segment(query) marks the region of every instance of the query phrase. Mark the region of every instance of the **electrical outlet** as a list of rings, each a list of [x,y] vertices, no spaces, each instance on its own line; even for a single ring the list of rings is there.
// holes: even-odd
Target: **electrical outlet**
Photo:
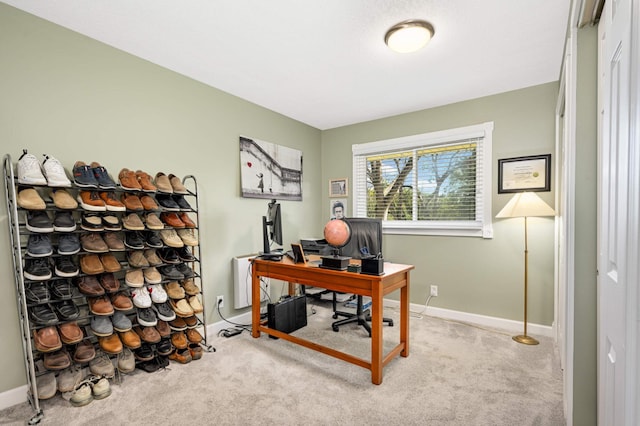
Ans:
[[[437,297],[438,295],[438,286],[436,285],[431,285],[430,288],[430,295],[433,297]]]
[[[216,303],[219,308],[223,308],[224,306],[224,297],[223,295],[219,295],[218,297],[217,295]]]

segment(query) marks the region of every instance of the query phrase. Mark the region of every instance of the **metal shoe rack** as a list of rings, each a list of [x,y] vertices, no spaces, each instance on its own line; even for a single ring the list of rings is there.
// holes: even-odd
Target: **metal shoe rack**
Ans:
[[[20,230],[25,227],[20,221],[19,211],[23,210],[17,204],[17,180],[14,174],[14,164],[9,154],[4,157],[4,166],[6,200],[11,247],[14,278],[15,278],[17,306],[22,339],[23,357],[25,365],[27,384],[27,398],[35,412],[28,424],[38,424],[44,415],[38,395],[37,382],[37,371],[36,364],[38,352],[34,347],[31,335],[33,326],[30,322],[27,299],[25,289],[23,248],[25,247],[25,239],[27,232]],[[200,289],[201,303],[205,308],[205,298],[201,265],[202,253],[200,244],[191,248],[195,260],[190,264],[194,274],[193,279]],[[192,212],[196,217],[196,230],[199,234],[200,223],[199,218],[198,191],[196,178],[189,174],[182,181],[191,196],[195,205]],[[200,344],[206,352],[215,352],[215,348],[208,344],[206,329],[206,309],[201,313],[195,315],[198,320],[197,327],[204,339]],[[128,265],[125,259],[124,266]]]

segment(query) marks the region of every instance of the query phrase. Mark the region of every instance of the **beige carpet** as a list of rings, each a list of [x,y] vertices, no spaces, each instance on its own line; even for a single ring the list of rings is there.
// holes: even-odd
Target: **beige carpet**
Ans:
[[[410,357],[393,359],[385,368],[383,384],[372,385],[368,370],[281,340],[270,339],[265,335],[255,340],[246,332],[232,338],[213,337],[209,341],[218,351],[186,365],[172,363],[168,369],[152,373],[140,371],[124,376],[120,385],[113,384],[111,397],[76,408],[59,396],[40,402],[44,413],[41,425],[200,424],[233,425],[489,425],[565,425],[562,407],[562,377],[552,339],[541,337],[539,346],[526,346],[513,342],[509,334],[435,318],[413,316],[411,320],[411,338]],[[369,340],[363,329],[353,325],[345,326],[337,334],[330,329],[331,313],[327,306],[315,306],[316,314],[309,316],[309,325],[295,333],[327,345],[369,359]],[[0,424],[24,424],[34,415],[31,407],[25,403],[0,411]],[[388,348],[397,341],[398,327],[385,327],[384,336]],[[398,312],[392,308],[385,308],[385,315],[398,320]]]

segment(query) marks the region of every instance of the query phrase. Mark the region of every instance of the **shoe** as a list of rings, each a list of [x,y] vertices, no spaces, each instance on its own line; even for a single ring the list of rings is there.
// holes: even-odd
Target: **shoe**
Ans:
[[[105,272],[104,267],[97,254],[91,254],[85,255],[80,257],[80,265],[82,272],[89,275],[93,275],[100,274]]]
[[[30,234],[28,240],[27,245],[27,249],[26,254],[32,257],[44,257],[49,256],[53,254],[53,250],[49,236],[44,234]]]
[[[172,195],[157,193],[156,196],[156,200],[159,205],[163,210],[172,211],[180,211],[180,207],[174,200],[171,196]]]
[[[151,180],[151,176],[147,173],[138,169],[135,174],[139,184],[144,192],[149,192],[154,193],[157,191],[157,187],[153,184]]]
[[[121,236],[117,233],[109,232],[104,235],[104,240],[108,247],[109,251],[125,251],[126,247],[124,242]]]
[[[49,282],[50,291],[51,297],[55,300],[67,300],[73,298],[73,289],[71,284],[68,279],[61,279],[59,280],[54,280]]]
[[[128,347],[124,347],[122,352],[118,355],[117,360],[117,367],[120,372],[125,374],[133,372],[135,369],[135,358],[133,353]]]
[[[79,269],[77,265],[72,260],[71,256],[61,256],[56,259],[55,266],[55,274],[60,277],[64,277],[68,278],[77,276],[79,273]]]
[[[83,383],[76,388],[73,392],[69,401],[74,406],[79,407],[84,406],[88,404],[93,401],[92,389],[89,383]]]
[[[28,309],[29,317],[34,324],[38,325],[52,325],[57,324],[59,320],[52,308],[48,304],[39,305],[33,306]]]
[[[16,199],[18,206],[28,210],[46,210],[46,204],[35,188],[32,188],[20,189]]]
[[[185,278],[183,274],[178,271],[174,265],[166,265],[158,268],[159,272],[168,280],[182,280]]]
[[[81,364],[87,363],[91,361],[95,358],[96,354],[94,345],[88,340],[82,340],[76,347],[73,357],[74,362]]]
[[[100,285],[96,276],[92,275],[83,276],[76,279],[75,282],[80,292],[84,295],[91,297],[101,296],[105,294],[104,288]]]
[[[71,358],[68,352],[64,348],[55,352],[48,352],[44,354],[44,366],[49,370],[63,370],[71,365]]]
[[[157,330],[152,326],[134,326],[133,329],[143,342],[152,343],[152,344],[157,343],[161,340],[161,337]]]
[[[191,246],[197,246],[198,244],[198,239],[195,233],[195,229],[191,228],[187,228],[189,229],[183,229],[177,230],[177,234],[184,244],[184,245]]]
[[[167,225],[174,228],[185,228],[185,224],[180,218],[178,214],[174,212],[163,212],[160,216],[160,220],[164,222]]]
[[[170,338],[162,338],[160,342],[156,345],[156,350],[158,354],[158,355],[167,356],[171,354],[175,348],[174,347],[172,343]]]
[[[135,349],[141,347],[141,341],[140,337],[137,333],[132,330],[131,330],[118,334],[124,346],[131,349]]]
[[[149,361],[153,359],[154,357],[154,352],[152,346],[147,343],[142,343],[142,344],[138,349],[134,351],[134,358],[140,361]]]
[[[71,187],[71,183],[67,176],[65,171],[60,161],[53,157],[48,155],[44,154],[45,158],[43,162],[42,167],[45,173],[48,186],[53,187]]]
[[[184,275],[185,278],[191,278],[195,276],[194,272],[193,271],[189,266],[184,263],[180,263],[176,265],[175,266],[175,267],[178,271],[179,272]]]
[[[162,303],[154,303],[154,309],[156,313],[158,318],[163,321],[171,321],[176,318],[176,314],[172,309],[170,304],[166,301]]]
[[[201,347],[199,343],[189,343],[188,348],[192,358],[194,361],[202,358],[204,352],[202,347]]]
[[[73,175],[74,181],[76,185],[82,188],[98,188],[99,185],[92,170],[90,166],[81,161],[77,161],[74,165],[73,170]]]
[[[99,284],[103,287],[106,293],[113,293],[117,292],[120,288],[120,283],[119,279],[115,277],[114,273],[106,273],[99,276]]]
[[[53,230],[57,232],[72,232],[76,230],[77,226],[74,218],[71,212],[67,211],[56,211],[54,214],[53,226]]]
[[[100,378],[92,387],[93,398],[97,400],[103,399],[107,397],[111,394],[111,390],[109,382],[107,378]]]
[[[158,192],[169,194],[173,194],[173,188],[171,184],[170,180],[163,172],[158,172],[155,177],[155,181],[154,182]]]
[[[150,308],[137,308],[137,321],[141,326],[152,327],[157,324],[157,317],[154,311]]]
[[[115,256],[109,252],[108,254],[104,254],[100,255],[100,260],[103,265],[105,272],[117,272],[121,270],[122,266]]]
[[[119,200],[114,192],[100,192],[99,195],[100,198],[104,203],[107,211],[126,211],[126,206]]]
[[[107,209],[104,201],[100,197],[97,191],[90,191],[87,190],[83,191],[79,191],[77,198],[80,205],[83,209],[90,211],[106,211]]]
[[[157,304],[166,302],[168,300],[168,296],[166,292],[160,284],[155,284],[153,285],[149,285],[147,288],[153,303]]]
[[[67,190],[63,189],[52,190],[51,197],[56,207],[61,209],[70,210],[76,209],[78,206],[77,202],[71,195]]]
[[[191,316],[183,318],[187,326],[187,328],[191,329],[197,327],[198,325],[198,320],[196,316],[194,315]]]
[[[190,353],[187,347],[184,349],[177,349],[173,351],[171,355],[169,355],[169,359],[176,361],[180,363],[185,364],[191,362],[192,360]]]
[[[184,262],[192,262],[196,260],[196,259],[191,252],[191,250],[186,246],[184,246],[184,247],[176,249],[176,253],[177,253],[179,259]]]
[[[119,174],[119,178],[120,184],[123,189],[132,190],[137,190],[139,191],[143,189],[137,179],[135,172],[132,171],[124,167]]]
[[[58,374],[57,381],[57,389],[62,393],[73,392],[77,385],[79,385],[82,380],[82,370],[77,368],[72,365],[71,367],[64,370]]]
[[[155,267],[149,267],[149,268],[143,270],[144,279],[146,284],[152,284],[150,285],[160,284],[162,281],[162,276]]]
[[[179,317],[178,317],[174,320],[169,322],[169,326],[171,330],[178,331],[183,331],[187,329],[187,326],[183,318]]]
[[[159,208],[158,204],[154,201],[152,197],[148,195],[141,195],[140,200],[145,211],[146,210],[147,211],[158,210]]]
[[[109,316],[114,314],[114,309],[111,303],[109,298],[105,295],[102,296],[87,298],[87,300],[90,312],[98,316]]]
[[[55,351],[62,348],[62,342],[55,326],[51,326],[43,328],[37,330],[33,330],[33,337],[34,345],[35,349],[41,352],[45,353]]]
[[[57,381],[55,373],[50,372],[43,375],[36,377],[36,387],[37,391],[38,399],[43,400],[49,399],[56,395],[57,385]]]
[[[172,197],[175,202],[179,207],[181,211],[192,211],[193,209],[190,204],[186,201],[183,195],[175,195],[175,193]]]
[[[113,334],[113,324],[108,316],[103,316],[97,315],[99,316],[93,316],[90,321],[90,327],[93,333],[97,336],[108,336]]]
[[[176,332],[171,335],[171,343],[178,349],[184,349],[188,348],[188,342],[184,332],[180,331],[181,332]]]
[[[170,173],[168,177],[174,194],[189,194],[189,192],[178,177]]]
[[[90,165],[92,171],[100,189],[116,189],[116,184],[113,180],[109,175],[106,169],[97,162],[92,162]]]
[[[58,331],[62,342],[66,344],[75,344],[81,342],[83,339],[83,333],[79,326],[77,322],[73,321],[73,322],[64,323],[58,325]]]
[[[101,220],[105,231],[120,231],[122,228],[119,218],[115,215],[109,214],[105,214],[107,215],[102,216]]]
[[[47,181],[43,175],[41,169],[40,164],[36,157],[32,154],[28,154],[26,149],[23,149],[23,153],[19,159],[17,165],[18,183],[29,185],[47,185]]]
[[[160,230],[164,229],[164,224],[160,219],[156,213],[151,212],[149,213],[148,213],[144,216],[146,225],[147,228],[153,230]]]
[[[145,256],[144,255],[143,251],[139,250],[130,251],[127,255],[127,259],[130,266],[136,268],[148,267],[150,266]]]
[[[162,260],[159,258],[157,254],[155,249],[145,249],[143,253],[146,259],[150,266],[158,266],[163,264]]]
[[[138,308],[151,308],[152,302],[150,296],[146,287],[143,286],[138,288],[131,290],[131,295],[133,302],[134,306]]]
[[[119,292],[111,296],[111,302],[115,310],[123,311],[127,311],[132,310],[134,306],[132,301],[130,297],[124,292]]]
[[[109,251],[109,247],[98,233],[88,233],[80,236],[80,240],[83,250],[90,253],[105,253]]]
[[[171,333],[171,329],[168,322],[163,320],[158,320],[156,325],[155,327],[161,337],[170,337]]]
[[[56,314],[61,321],[69,321],[77,319],[80,315],[80,311],[77,305],[71,300],[66,300],[53,304]]]
[[[194,312],[189,303],[185,299],[175,300],[171,299],[169,302],[176,315],[185,318],[193,316]]]
[[[180,212],[179,215],[180,220],[184,223],[186,228],[196,228],[196,226],[195,221],[194,223],[186,212]]]
[[[143,235],[146,245],[152,248],[162,248],[163,246],[163,242],[160,236],[158,231],[145,231]]]
[[[114,330],[121,332],[125,332],[132,329],[132,322],[125,314],[120,311],[116,311],[112,318],[112,322]]]
[[[144,209],[143,205],[139,197],[134,194],[130,193],[123,193],[121,196],[121,201],[128,211],[143,211]]]
[[[25,293],[28,304],[29,303],[37,304],[49,302],[51,296],[49,288],[45,281],[39,281],[35,282],[25,283]]]
[[[173,281],[166,284],[165,285],[165,290],[169,298],[174,299],[181,299],[185,298],[185,292],[184,290],[177,281]]]
[[[108,378],[113,378],[115,373],[115,369],[111,360],[107,355],[101,356],[94,359],[90,362],[89,367],[91,372],[96,375],[101,376]]]
[[[192,296],[196,295],[200,293],[200,291],[199,287],[195,284],[193,279],[187,279],[181,282],[182,286],[182,287],[187,295]]]
[[[163,248],[156,251],[159,257],[164,263],[171,264],[176,264],[180,263],[180,259],[179,258],[176,250],[172,248]]]
[[[78,234],[72,233],[65,234],[59,235],[58,240],[58,246],[57,250],[58,254],[63,255],[69,256],[77,253],[81,250],[81,246]]]
[[[93,213],[83,214],[81,221],[81,228],[85,230],[93,232],[97,232],[104,231],[104,227],[102,217],[98,215]]]
[[[28,211],[26,219],[26,227],[28,231],[39,233],[49,233],[54,231],[53,223],[45,211]]]
[[[99,346],[103,352],[110,354],[117,354],[121,352],[123,348],[122,342],[120,340],[117,334],[112,334],[108,336],[99,337],[98,340]]]
[[[25,259],[24,277],[31,280],[41,281],[50,279],[52,275],[51,269],[47,258],[38,258],[34,259]]]
[[[178,235],[174,229],[164,229],[166,230],[159,231],[161,238],[166,245],[175,248],[184,247],[184,242]]]
[[[131,213],[122,219],[123,227],[129,230],[144,230],[145,228],[144,224],[138,215],[134,213]]]
[[[144,286],[144,278],[143,273],[141,269],[130,269],[125,274],[125,284],[130,287],[138,288]]]
[[[137,232],[130,232],[125,234],[125,239],[124,243],[126,247],[136,250],[140,250],[144,249],[144,239],[141,233]]]

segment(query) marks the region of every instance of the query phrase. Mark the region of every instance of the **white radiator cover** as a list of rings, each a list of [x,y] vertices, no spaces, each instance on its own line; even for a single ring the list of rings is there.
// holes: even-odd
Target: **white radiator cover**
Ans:
[[[251,306],[252,292],[251,286],[252,280],[251,259],[257,256],[257,254],[250,254],[252,255],[239,256],[233,258],[234,281],[234,308],[239,309]],[[260,301],[264,301],[268,300],[268,295],[270,291],[270,279],[262,277]]]

